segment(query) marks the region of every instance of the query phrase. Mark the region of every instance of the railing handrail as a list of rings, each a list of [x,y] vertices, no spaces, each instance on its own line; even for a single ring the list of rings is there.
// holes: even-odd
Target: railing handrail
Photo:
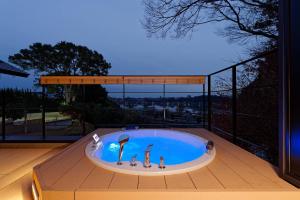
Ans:
[[[272,50],[261,54],[250,58],[242,61],[238,63],[236,63],[228,67],[222,68],[222,69],[209,74],[206,76],[211,76],[227,70],[232,68],[235,67],[239,66],[257,59],[262,58],[265,56],[270,55],[276,52],[278,50],[277,48]]]

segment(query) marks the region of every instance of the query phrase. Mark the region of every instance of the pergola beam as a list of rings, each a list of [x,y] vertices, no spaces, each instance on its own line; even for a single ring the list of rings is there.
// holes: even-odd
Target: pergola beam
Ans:
[[[64,85],[95,85],[102,84],[100,85],[109,84],[205,84],[205,76],[201,75],[190,75],[176,76],[172,75],[168,76],[151,76],[153,75],[148,76],[144,75],[138,76],[139,75],[134,76],[134,75],[118,76],[114,76],[40,76],[40,85],[55,85],[59,84]]]

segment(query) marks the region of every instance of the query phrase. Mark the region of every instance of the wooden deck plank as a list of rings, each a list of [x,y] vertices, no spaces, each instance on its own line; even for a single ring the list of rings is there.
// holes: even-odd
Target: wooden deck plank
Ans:
[[[74,191],[62,191],[56,190],[53,190],[49,191],[43,191],[42,196],[43,200],[74,200],[74,195],[75,197]]]
[[[299,200],[299,193],[295,192],[285,192],[263,191],[265,192],[257,191],[250,191],[252,192],[244,191],[217,191],[219,192],[211,191],[202,192],[186,191],[170,191],[166,192],[156,191],[145,191],[141,192],[131,191],[116,191],[112,192],[100,191],[80,191],[75,193],[75,199],[78,200],[101,200],[99,199],[110,200],[126,199],[135,200],[270,200]]]
[[[97,129],[85,137],[66,148],[65,150],[39,167],[39,172],[43,177],[43,185],[46,187],[50,187],[63,175],[82,158],[85,157],[85,149],[86,145],[90,140],[91,142],[91,135],[95,133],[100,133],[105,134],[110,132],[114,130],[112,129],[100,129],[102,130]],[[43,173],[46,172],[48,173]]]
[[[164,190],[166,189],[166,185],[164,176],[139,176],[139,180],[138,189],[157,189]]]
[[[29,161],[24,164],[20,165],[16,165],[14,170],[4,176],[0,179],[0,189],[10,184],[23,176],[28,173],[32,171],[33,166],[34,166],[44,161],[50,157],[55,155],[62,149],[57,148],[52,150],[50,148],[49,151],[42,155],[38,157],[34,156],[27,160]],[[19,149],[20,153],[24,150],[23,149]],[[4,165],[6,164],[4,163],[3,163]]]
[[[93,163],[85,157],[79,161],[74,167],[68,170],[64,175],[60,177],[52,187],[57,189],[60,190],[71,190],[78,189],[79,187],[82,183],[87,177],[94,168],[95,167]]]
[[[185,190],[186,189],[195,190],[196,188],[194,184],[191,179],[187,173],[183,173],[183,174],[170,175],[166,175],[165,177],[167,188],[168,189],[181,189]]]
[[[119,189],[126,190],[130,189],[134,189],[136,190],[138,186],[138,178],[140,177],[133,175],[131,175],[116,173],[115,172],[113,178],[109,187],[110,190]]]
[[[84,149],[84,144],[86,144],[89,139],[88,137],[85,137],[74,143],[68,146],[60,153],[56,156],[51,158],[45,162],[39,167],[43,170],[47,170],[47,168],[49,168],[65,159],[66,156],[67,158],[69,153],[74,153],[74,150],[79,149]],[[79,155],[80,155],[83,153],[81,152]]]
[[[6,186],[5,188],[1,189],[0,190],[0,199],[3,200],[32,200],[32,194],[30,189],[32,189],[30,187],[32,179],[31,180],[32,174],[30,173],[28,173],[26,174],[12,183]]]
[[[195,185],[198,190],[215,189],[219,189],[221,190],[225,188],[222,185],[215,176],[211,173],[207,167],[202,167],[204,168],[190,172],[189,171],[190,176],[195,184]]]
[[[17,155],[20,151],[20,149],[8,148],[0,148],[0,155],[1,161],[6,162],[4,161],[12,156]]]
[[[42,174],[48,184],[52,182],[52,187],[53,191],[65,190],[76,191],[81,194],[87,194],[88,191],[110,192],[123,191],[121,192],[134,191],[145,192],[149,190],[158,191],[199,191],[250,191],[289,191],[295,188],[284,181],[280,179],[283,183],[287,184],[286,189],[276,181],[278,177],[271,165],[252,154],[205,130],[201,129],[175,129],[192,133],[214,141],[216,145],[217,154],[215,160],[206,167],[187,173],[175,175],[147,177],[122,174],[112,172],[91,164],[90,168],[85,168],[88,164],[80,161],[80,159],[87,159],[84,153],[85,146],[91,139],[91,134],[69,148],[68,151],[61,155],[59,160],[60,164],[57,164],[58,160],[53,159],[47,167],[40,166],[43,172],[46,168],[47,174]],[[121,129],[100,129],[95,132],[101,135]],[[54,172],[50,172],[55,170],[56,181],[52,176]],[[78,179],[73,177],[78,170]],[[64,186],[71,181],[70,188]],[[243,159],[250,159],[253,163],[248,162]],[[89,173],[82,172],[79,170],[89,171]],[[74,166],[68,169],[68,165]],[[85,167],[78,167],[83,164]],[[258,170],[262,167],[262,171]],[[268,173],[265,177],[264,173]]]
[[[79,190],[84,190],[93,189],[91,190],[98,189],[108,189],[109,185],[112,180],[114,172],[106,170],[102,168],[96,166],[88,176],[84,182],[80,185]]]
[[[213,140],[213,141],[221,146],[225,149],[232,155],[230,156],[234,156],[237,158],[242,162],[254,169],[256,173],[278,184],[281,188],[294,189],[295,189],[295,187],[280,178],[277,173],[276,168],[266,161],[237,146],[222,138],[204,129],[188,129],[188,131],[201,136],[205,138]]]
[[[216,156],[216,157],[213,162],[209,165],[207,166],[209,169],[214,175],[214,176],[218,178],[218,179],[221,183],[226,189],[238,189],[236,188],[242,189],[249,188],[247,189],[252,189],[251,185],[248,183],[237,174],[229,167]]]
[[[280,186],[271,180],[262,175],[258,173],[254,169],[243,162],[242,162],[237,158],[236,157],[231,155],[223,148],[219,146],[215,147],[219,150],[218,153],[218,158],[224,162],[225,163],[238,174],[249,183],[252,187],[256,188],[273,188],[280,187]]]
[[[13,171],[20,166],[21,166],[25,164],[31,160],[33,160],[38,157],[48,152],[50,150],[48,149],[15,149],[7,153],[6,156],[1,157],[1,163],[6,163],[0,165],[0,173],[3,174],[8,174],[12,171]]]
[[[92,140],[92,138],[91,136],[96,133],[100,135],[102,135],[121,129],[102,128],[104,129],[97,129],[89,134],[83,138],[82,138],[74,143],[66,147],[61,153],[56,156],[51,158],[45,162],[43,164],[40,168],[43,170],[45,170],[50,167],[51,167],[65,158],[70,153],[75,153],[72,151],[76,150],[80,149],[79,148],[84,150],[87,143]],[[80,150],[81,154],[85,154],[83,153],[85,152]]]
[[[1,163],[5,163],[5,165],[0,165],[0,173],[3,174],[8,174],[10,169],[13,167],[17,166],[18,164],[17,162],[15,165],[16,166],[12,166],[11,162],[14,165],[14,161],[15,160],[17,160],[18,156],[21,152],[16,149],[1,149],[2,154],[1,157]],[[10,150],[12,151],[9,151]]]
[[[75,150],[67,153],[64,153],[64,159],[59,160],[51,165],[44,168],[43,169],[43,164],[39,169],[40,173],[43,177],[43,181],[46,187],[50,187],[62,176],[70,169],[80,161],[84,156],[83,149],[78,146],[78,148],[74,149]]]

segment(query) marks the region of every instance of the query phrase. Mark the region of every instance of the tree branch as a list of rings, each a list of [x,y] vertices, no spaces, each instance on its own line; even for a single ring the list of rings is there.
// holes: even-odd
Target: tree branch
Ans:
[[[256,36],[264,37],[272,40],[276,40],[278,36],[276,35],[277,30],[275,22],[272,23],[275,11],[269,9],[277,9],[273,5],[273,1],[275,2],[278,0],[271,0],[267,2],[258,0],[144,0],[145,8],[145,23],[143,23],[144,27],[150,35],[160,33],[162,33],[162,37],[166,36],[168,32],[173,31],[176,33],[176,37],[180,37],[184,36],[198,26],[206,23],[227,21],[232,23],[236,28],[235,32],[240,34],[245,33],[245,37]],[[241,18],[242,15],[245,18]]]

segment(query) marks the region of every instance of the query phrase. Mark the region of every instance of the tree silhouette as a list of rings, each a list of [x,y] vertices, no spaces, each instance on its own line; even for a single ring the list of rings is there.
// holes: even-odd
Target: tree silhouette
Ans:
[[[31,45],[26,49],[22,49],[17,53],[9,57],[9,61],[21,67],[25,70],[34,70],[36,77],[38,77],[41,75],[66,75],[64,76],[73,75],[107,75],[108,71],[111,67],[111,64],[107,62],[101,54],[84,46],[78,45],[68,42],[62,42],[58,43],[54,45],[49,44],[35,43]],[[56,86],[55,89],[58,94],[63,92],[66,102],[69,103],[75,100],[76,94],[75,94],[78,90],[78,86],[69,86],[65,85],[62,90],[61,86]],[[102,89],[98,87],[99,91],[103,91],[103,87]]]
[[[20,50],[19,53],[9,56],[9,61],[21,67],[25,70],[34,70],[36,76],[43,75],[107,75],[108,71],[111,67],[111,64],[107,62],[101,54],[88,48],[84,46],[76,45],[72,43],[63,41],[58,43],[54,45],[49,44],[35,43],[29,46],[29,48]]]
[[[53,45],[49,44],[35,43],[28,47],[30,48],[22,49],[17,53],[9,57],[9,61],[21,67],[25,70],[33,70],[37,78],[41,75],[46,75],[83,76],[87,75],[91,76],[96,75],[107,75],[108,71],[111,67],[111,64],[107,62],[101,54],[84,46],[78,45],[68,42],[63,41]],[[105,103],[107,99],[107,91],[100,85],[88,85],[84,86],[76,85],[57,85],[55,86],[49,86],[50,92],[54,92],[60,100],[62,96],[66,103],[58,109],[64,113],[71,115],[73,119],[78,119],[83,128],[83,132],[85,132],[85,123],[87,116],[87,109],[86,111],[87,104],[98,104],[100,105]]]
[[[257,39],[257,45],[251,48],[249,52],[252,56],[257,56],[263,53],[274,51],[274,53],[238,67],[237,82],[238,89],[237,94],[237,133],[239,137],[258,145],[263,148],[265,155],[262,157],[277,165],[278,140],[277,133],[277,104],[278,86],[277,82],[278,76],[277,54],[275,51],[277,47],[279,16],[278,14],[279,0],[144,0],[145,10],[145,18],[143,22],[144,27],[149,36],[165,37],[169,35],[178,38],[184,37],[191,34],[203,24],[212,23],[222,23],[223,30],[220,32],[222,36],[226,37],[233,42],[245,42],[249,39],[253,38]],[[218,99],[214,98],[213,109],[214,107],[213,121],[213,125],[224,131],[231,132],[232,122],[231,107],[231,100],[232,78],[223,76],[218,74],[214,82],[217,91]],[[252,146],[248,150],[256,153]]]
[[[145,10],[145,17],[143,24],[149,36],[156,35],[160,37],[166,37],[169,33],[176,38],[183,37],[192,32],[203,24],[215,22],[221,22],[226,25],[226,26],[222,34],[229,37],[230,40],[244,40],[253,37],[258,37],[272,41],[277,40],[278,34],[278,0],[144,0]]]

